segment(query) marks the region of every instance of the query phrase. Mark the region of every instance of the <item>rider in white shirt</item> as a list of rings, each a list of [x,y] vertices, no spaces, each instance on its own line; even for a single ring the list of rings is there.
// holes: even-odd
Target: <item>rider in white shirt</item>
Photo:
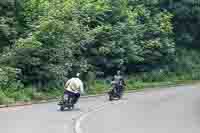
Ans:
[[[65,85],[65,94],[71,95],[71,96],[75,97],[73,102],[74,104],[77,103],[78,100],[80,96],[80,93],[84,94],[82,93],[84,93],[84,89],[83,82],[79,79],[80,73],[77,73],[76,77],[74,77],[68,80]]]

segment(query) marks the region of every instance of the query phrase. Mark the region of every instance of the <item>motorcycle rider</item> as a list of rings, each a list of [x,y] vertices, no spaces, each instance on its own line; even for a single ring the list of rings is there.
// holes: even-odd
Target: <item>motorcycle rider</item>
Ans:
[[[111,83],[112,86],[113,84],[113,89],[116,89],[116,92],[118,96],[122,96],[121,95],[124,90],[124,86],[126,86],[123,76],[122,77],[121,72],[122,71],[118,70],[116,76],[115,74]]]
[[[84,89],[83,82],[80,80],[79,75],[80,77],[80,73],[77,73],[76,76],[77,77],[73,77],[66,82],[64,89],[65,89],[64,94],[68,94],[66,95],[73,97],[72,105],[73,104],[77,103],[77,102],[79,98],[81,93],[84,94]]]

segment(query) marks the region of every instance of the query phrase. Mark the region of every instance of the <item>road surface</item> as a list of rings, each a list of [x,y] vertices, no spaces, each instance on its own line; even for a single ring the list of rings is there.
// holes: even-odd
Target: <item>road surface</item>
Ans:
[[[81,99],[79,104],[77,104],[74,111],[66,111],[62,112],[58,111],[56,103],[40,104],[21,107],[7,108],[0,109],[0,132],[3,133],[134,133],[200,133],[200,85],[188,85],[184,86],[174,87],[162,89],[153,89],[141,92],[126,94],[125,95],[122,100],[110,102],[107,101],[107,97],[105,96]]]

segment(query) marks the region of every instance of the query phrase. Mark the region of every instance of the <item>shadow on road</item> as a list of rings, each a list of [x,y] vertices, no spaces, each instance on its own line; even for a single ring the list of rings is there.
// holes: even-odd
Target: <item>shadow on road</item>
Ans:
[[[82,110],[80,108],[68,109],[67,108],[63,111],[60,111],[60,109],[57,109],[58,112],[78,112]]]

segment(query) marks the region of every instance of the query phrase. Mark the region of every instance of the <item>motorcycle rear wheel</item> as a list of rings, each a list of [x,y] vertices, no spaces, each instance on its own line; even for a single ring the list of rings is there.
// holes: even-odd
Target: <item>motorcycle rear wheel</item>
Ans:
[[[65,108],[62,104],[60,107],[60,111],[64,111]]]
[[[112,101],[113,99],[113,97],[110,93],[109,95],[109,101]]]

